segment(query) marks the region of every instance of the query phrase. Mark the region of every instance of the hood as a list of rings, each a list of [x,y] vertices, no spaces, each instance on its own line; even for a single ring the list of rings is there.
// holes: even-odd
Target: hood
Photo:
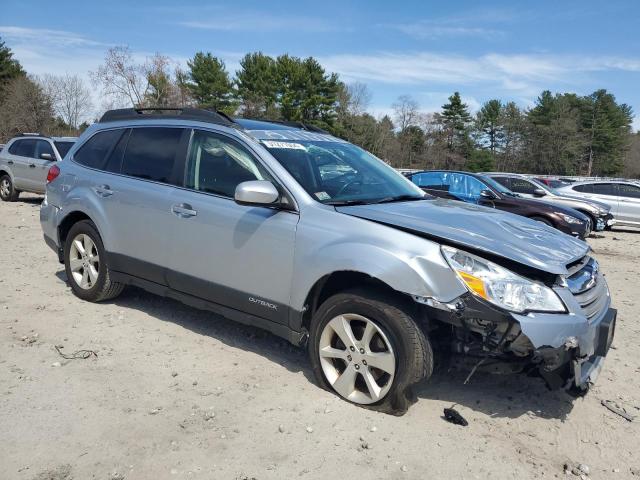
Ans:
[[[338,212],[394,227],[450,244],[488,253],[552,274],[567,274],[566,265],[583,257],[589,252],[590,248],[586,243],[545,225],[513,214],[489,208],[443,199],[365,205],[344,206],[336,207]]]

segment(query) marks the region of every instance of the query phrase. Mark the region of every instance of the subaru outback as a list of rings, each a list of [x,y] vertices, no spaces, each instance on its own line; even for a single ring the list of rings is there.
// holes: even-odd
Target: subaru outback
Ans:
[[[115,298],[128,284],[265,329],[307,350],[317,383],[350,402],[396,415],[405,412],[412,398],[411,386],[432,376],[435,352],[458,353],[477,361],[506,362],[513,371],[537,372],[550,387],[584,391],[597,376],[612,341],[616,318],[605,279],[587,244],[536,221],[493,209],[429,196],[382,161],[358,147],[305,124],[232,119],[221,114],[192,109],[157,111],[111,110],[86,131],[64,160],[51,168],[40,215],[45,241],[58,255],[75,296],[94,303]]]

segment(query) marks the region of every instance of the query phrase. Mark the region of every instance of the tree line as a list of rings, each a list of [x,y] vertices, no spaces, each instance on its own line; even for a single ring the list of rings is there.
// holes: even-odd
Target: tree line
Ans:
[[[114,47],[107,50],[103,63],[89,74],[93,88],[101,89],[103,105],[94,106],[89,88],[78,75],[32,77],[27,74],[6,45],[0,39],[0,142],[21,131],[39,131],[60,134],[74,134],[86,127],[96,110],[124,107],[166,108],[187,106],[218,110],[231,115],[272,120],[303,122],[317,126],[365,148],[395,167],[418,169],[444,168],[477,171],[494,170],[544,174],[640,177],[640,133],[632,133],[633,112],[628,105],[617,102],[613,94],[603,89],[584,96],[543,91],[529,109],[496,98],[486,102],[474,114],[455,91],[438,112],[423,113],[417,101],[406,94],[397,98],[389,115],[375,116],[368,112],[372,96],[366,85],[361,83],[345,84],[336,73],[327,72],[316,59],[282,55],[275,58],[260,52],[247,53],[241,60],[238,72],[230,73],[223,60],[207,52],[197,52],[182,68],[169,57],[158,54],[139,62],[128,47]]]

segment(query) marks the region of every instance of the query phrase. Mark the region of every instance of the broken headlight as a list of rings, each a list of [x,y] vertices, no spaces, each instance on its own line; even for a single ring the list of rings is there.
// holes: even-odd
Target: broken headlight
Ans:
[[[499,307],[511,311],[519,313],[528,311],[565,312],[566,310],[561,300],[551,288],[518,275],[494,263],[471,254],[448,246],[442,246],[441,250],[445,258],[458,277],[470,292]]]

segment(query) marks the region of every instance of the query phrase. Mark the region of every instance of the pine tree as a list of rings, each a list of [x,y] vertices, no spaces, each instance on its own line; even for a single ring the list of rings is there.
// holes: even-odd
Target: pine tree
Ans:
[[[192,97],[199,107],[219,110],[229,114],[234,114],[238,103],[234,100],[233,84],[228,73],[224,62],[209,53],[197,52],[193,58],[187,62],[188,70],[188,80],[186,85],[189,90]]]
[[[3,92],[8,82],[13,79],[24,76],[26,75],[19,62],[13,58],[13,53],[0,38],[0,100],[4,97]]]
[[[468,106],[462,102],[459,92],[455,92],[449,99],[449,103],[442,106],[442,112],[440,116],[447,135],[447,146],[450,151],[464,155],[468,154],[471,146],[469,134],[469,127],[471,120],[471,116],[468,110]]]
[[[492,99],[485,103],[478,112],[476,118],[476,127],[481,135],[481,143],[487,145],[492,155],[495,157],[497,151],[501,145],[503,137],[503,126],[501,126],[503,106],[500,100],[496,99]]]
[[[246,54],[240,62],[241,69],[236,72],[236,79],[238,94],[242,101],[242,114],[246,117],[269,118],[278,118],[278,113],[276,107],[276,96],[277,92],[276,77],[276,63],[274,59],[260,52]]]

